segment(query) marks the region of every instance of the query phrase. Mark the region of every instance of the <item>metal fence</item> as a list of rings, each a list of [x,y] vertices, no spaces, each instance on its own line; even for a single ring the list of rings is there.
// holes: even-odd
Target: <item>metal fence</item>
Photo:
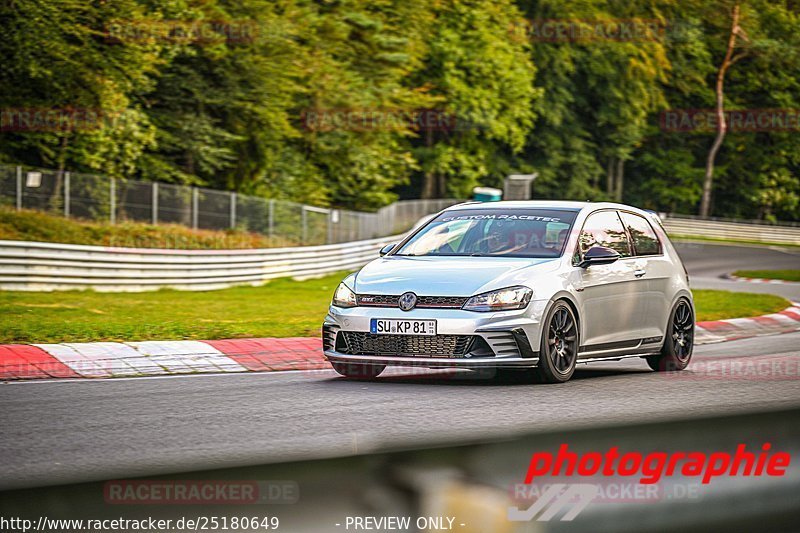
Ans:
[[[373,213],[321,208],[297,203],[244,195],[231,192],[163,183],[124,180],[95,175],[7,166],[0,165],[0,205],[15,206],[19,209],[35,209],[77,218],[115,223],[127,221],[180,224],[191,228],[215,230],[238,229],[262,234],[272,238],[276,246],[333,244],[366,240],[402,233],[410,228],[421,218],[458,202],[453,199],[418,200],[399,201]],[[771,223],[767,222],[695,217],[686,215],[662,214],[665,227],[670,234],[689,237],[705,237],[798,245],[800,241],[800,225],[796,222]]]
[[[371,239],[399,233],[408,229],[420,218],[459,202],[453,199],[399,201],[373,213],[315,207],[297,203],[244,195],[231,192],[164,183],[123,180],[96,175],[0,165],[0,205],[14,206],[18,209],[33,209],[88,220],[116,223],[127,221],[178,224],[197,229],[220,230],[236,229],[258,233],[274,238],[278,243],[308,245],[340,243]]]

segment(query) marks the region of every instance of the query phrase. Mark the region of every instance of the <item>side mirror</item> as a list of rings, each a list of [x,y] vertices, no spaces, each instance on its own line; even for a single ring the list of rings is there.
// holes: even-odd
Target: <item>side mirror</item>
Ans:
[[[390,252],[396,247],[397,243],[391,243],[386,245],[382,248],[381,249],[379,253],[382,258],[384,256]]]
[[[620,254],[614,250],[603,246],[594,246],[585,252],[581,261],[577,266],[581,268],[587,268],[590,266],[608,264],[615,262],[620,258]]]

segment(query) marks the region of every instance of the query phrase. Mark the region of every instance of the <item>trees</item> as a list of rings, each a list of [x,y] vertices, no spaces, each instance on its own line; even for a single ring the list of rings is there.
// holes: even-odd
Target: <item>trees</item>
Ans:
[[[533,86],[535,69],[530,56],[527,42],[513,38],[512,29],[523,21],[512,3],[487,0],[472,0],[467,2],[451,0],[438,3],[427,41],[428,48],[421,68],[414,73],[413,80],[418,87],[428,87],[437,102],[436,109],[451,122],[449,127],[431,127],[419,132],[414,151],[422,175],[421,194],[423,198],[454,196],[465,198],[480,181],[490,179],[498,181],[506,174],[509,158],[522,150],[535,118],[533,104],[542,92]]]
[[[663,123],[664,111],[704,110],[719,123],[720,80],[724,79],[724,111],[777,110],[796,119],[800,105],[800,20],[796,1],[658,0],[560,2],[556,0],[334,0],[316,3],[309,0],[128,0],[89,3],[76,0],[14,0],[0,6],[4,37],[0,44],[0,112],[0,162],[194,184],[316,204],[363,209],[375,209],[399,197],[468,196],[475,185],[499,185],[506,174],[538,172],[537,197],[624,201],[655,209],[749,217],[798,218],[800,155],[796,124],[728,128],[715,139],[717,128],[671,128]],[[56,124],[30,127],[20,122],[20,112],[57,115]],[[556,36],[543,34],[548,23],[568,32]],[[738,24],[730,24],[734,5],[740,5]],[[95,119],[72,120],[75,110]]]
[[[729,217],[761,218],[775,215],[775,207],[782,214],[777,218],[796,219],[800,213],[793,200],[800,193],[795,182],[799,172],[798,159],[797,126],[792,127],[792,116],[797,117],[800,92],[798,38],[796,30],[800,25],[797,9],[784,2],[755,1],[741,4],[738,24],[732,24],[732,14],[737,3],[729,0],[720,0],[713,2],[661,2],[661,8],[667,20],[682,21],[683,35],[671,35],[668,44],[668,57],[672,67],[664,88],[671,110],[702,110],[709,126],[677,131],[661,127],[648,138],[633,168],[634,180],[640,183],[630,200],[659,209],[670,209]],[[730,122],[723,136],[719,134],[720,74],[724,76],[725,119]],[[675,194],[652,194],[652,190],[663,191],[663,184],[674,184]],[[720,69],[727,57],[736,64],[734,68]],[[731,48],[732,36],[738,36],[735,49]],[[764,121],[750,124],[738,119]],[[706,194],[703,202],[701,192],[704,184]],[[714,162],[712,184],[710,163]]]
[[[647,10],[638,3],[612,4],[599,0],[577,3],[565,3],[552,0],[532,0],[521,3],[531,26],[526,34],[533,40],[532,55],[540,73],[536,83],[545,92],[537,104],[539,119],[528,141],[525,157],[540,174],[536,189],[549,197],[570,197],[583,200],[622,199],[625,162],[631,160],[644,139],[653,114],[665,106],[662,84],[669,68],[664,44],[647,24]],[[621,31],[644,30],[637,34],[612,33]]]
[[[108,3],[88,4],[79,0],[61,0],[57,2],[41,2],[33,0],[17,0],[3,3],[0,10],[4,38],[0,42],[0,57],[3,65],[0,71],[0,106],[4,116],[0,161],[54,167],[62,170],[67,166],[129,175],[143,151],[152,147],[153,129],[132,95],[151,86],[151,76],[157,68],[160,46],[148,43],[126,46],[112,46],[105,31],[116,17],[139,21],[144,15],[144,9],[133,0],[121,0],[112,6]]]
[[[740,4],[734,4],[731,13],[731,27],[726,50],[718,71],[715,85],[716,105],[716,136],[708,154],[702,190],[702,194],[699,214],[704,217],[709,215],[710,211],[714,164],[716,156],[723,141],[728,127],[724,111],[724,87],[725,75],[729,68],[735,63],[746,56],[746,52],[742,52],[736,55],[733,54],[739,40],[749,40],[739,23],[740,13]]]

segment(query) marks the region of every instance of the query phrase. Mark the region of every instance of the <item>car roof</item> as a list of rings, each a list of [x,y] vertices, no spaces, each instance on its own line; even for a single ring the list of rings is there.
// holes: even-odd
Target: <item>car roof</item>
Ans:
[[[623,204],[610,202],[589,202],[567,201],[539,200],[529,200],[525,201],[466,202],[452,206],[445,210],[492,209],[509,209],[530,208],[553,209],[564,209],[574,211],[581,211],[585,209],[595,210],[600,209],[623,209],[643,212],[641,209]]]

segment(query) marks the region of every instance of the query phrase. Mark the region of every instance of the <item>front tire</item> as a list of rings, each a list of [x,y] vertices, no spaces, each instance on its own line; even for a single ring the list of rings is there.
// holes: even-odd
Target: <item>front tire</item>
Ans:
[[[651,369],[655,371],[677,371],[685,369],[691,360],[694,342],[694,314],[689,299],[681,298],[671,312],[667,335],[660,354],[647,356],[646,360]]]
[[[558,300],[553,306],[543,322],[543,330],[540,349],[539,363],[537,369],[539,376],[544,383],[562,383],[568,381],[573,375],[577,361],[579,337],[578,321],[571,307],[564,300]]]
[[[386,365],[361,364],[349,363],[331,362],[332,366],[335,371],[341,375],[348,378],[365,379],[369,379],[377,377],[385,369]]]

